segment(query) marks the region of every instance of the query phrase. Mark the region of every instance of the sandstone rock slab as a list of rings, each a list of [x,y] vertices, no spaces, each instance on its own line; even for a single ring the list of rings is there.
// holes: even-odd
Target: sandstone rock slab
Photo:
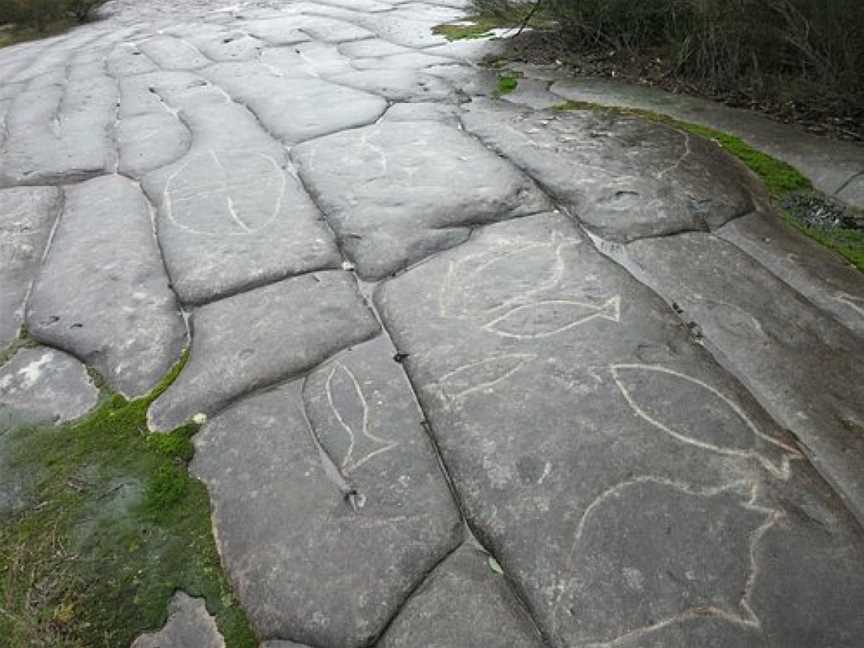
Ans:
[[[372,337],[379,331],[378,323],[360,296],[350,275],[339,270],[304,275],[253,290],[197,308],[191,315],[192,343],[190,360],[177,380],[150,406],[149,415],[151,428],[164,431],[172,429],[198,413],[213,415],[241,395],[303,373],[337,351]]]
[[[776,419],[799,438],[815,466],[837,489],[860,518],[864,521],[864,350],[860,338],[826,315],[740,249],[709,234],[696,233],[661,239],[634,242],[615,256],[641,279],[682,310],[682,317],[699,325],[706,342],[751,389]]]
[[[17,336],[24,319],[24,302],[32,282],[36,275],[53,227],[61,207],[61,193],[57,188],[35,187],[0,190],[0,347],[5,346]]]
[[[864,538],[850,513],[808,464],[793,438],[775,423],[749,392],[699,345],[665,302],[600,253],[563,216],[539,215],[492,225],[475,232],[470,241],[382,284],[375,295],[381,317],[400,351],[471,527],[478,539],[494,554],[553,646],[645,645],[677,632],[681,645],[697,645],[711,625],[724,646],[809,646],[813,637],[786,632],[786,626],[802,627],[796,616],[810,604],[832,617],[834,625],[819,625],[818,643],[848,645],[862,623],[851,601],[861,597]],[[804,570],[819,591],[783,591],[788,574]]]
[[[26,89],[16,96],[6,116],[6,138],[0,163],[0,183],[7,186],[25,184],[49,184],[78,181],[112,170],[116,159],[111,133],[116,111],[117,95],[116,83],[101,70],[101,66],[89,64],[70,66],[69,72],[60,76],[48,74],[47,83],[41,83],[39,78],[32,80]]]
[[[160,631],[139,636],[132,644],[131,648],[225,648],[225,641],[218,629],[215,620],[208,612],[204,600],[191,597],[180,590],[172,597],[168,610],[169,619]]]
[[[168,280],[153,234],[149,205],[136,184],[121,176],[105,176],[66,188],[64,209],[49,252],[33,287],[26,315],[27,329],[36,340],[67,351],[98,370],[112,388],[127,396],[139,396],[151,390],[178,359],[186,340],[186,329]]]
[[[261,637],[290,637],[292,641],[336,648],[359,648],[367,645],[380,633],[406,597],[423,579],[426,573],[461,541],[462,523],[428,437],[422,428],[422,416],[406,379],[385,337],[358,346],[316,369],[308,377],[244,399],[210,421],[197,437],[192,471],[207,484],[213,503],[214,521],[223,562],[254,627]]]
[[[488,554],[465,544],[437,567],[406,603],[378,643],[376,648],[409,648],[419,645],[429,648],[458,648],[470,646],[482,646],[490,648],[539,648],[543,643],[527,612],[512,592],[503,576],[492,570]]]
[[[529,174],[575,214],[589,229],[609,240],[621,242],[684,231],[696,231],[712,229],[755,210],[760,197],[757,182],[742,165],[724,152],[718,145],[682,131],[636,118],[591,111],[536,112],[485,101],[474,101],[462,116],[465,127]]]
[[[158,235],[173,286],[184,304],[200,304],[304,272],[339,266],[341,258],[326,224],[287,162],[285,152],[260,126],[248,109],[231,101],[224,92],[197,77],[172,74],[139,78],[135,86],[127,85],[124,93],[134,105],[141,105],[148,96],[158,98],[152,109],[164,113],[159,98],[179,112],[193,139],[189,148],[178,161],[146,174],[141,183],[158,208]]]
[[[0,366],[0,433],[10,430],[17,426],[44,423],[62,423],[82,417],[98,403],[99,391],[90,378],[84,365],[71,356],[58,350],[41,347],[20,349],[6,364]]]
[[[324,212],[346,254],[356,263],[359,274],[366,279],[379,279],[433,253],[464,241],[473,226],[541,211],[550,204],[531,180],[457,129],[434,121],[412,122],[384,122],[377,125],[336,134],[298,146],[291,154],[306,185]]]
[[[193,44],[184,39],[166,35],[158,35],[136,43],[137,47],[162,69],[177,70],[189,70],[202,67],[211,62]]]
[[[774,213],[755,213],[729,223],[716,232],[718,236],[732,243],[750,255],[822,310],[833,315],[848,328],[860,335],[864,335],[864,275],[843,258],[785,224]]]
[[[386,110],[386,100],[374,95],[313,78],[287,78],[258,63],[224,63],[209,67],[202,74],[227,91],[232,97],[249,106],[271,133],[285,143],[291,145],[308,139],[373,122]]]

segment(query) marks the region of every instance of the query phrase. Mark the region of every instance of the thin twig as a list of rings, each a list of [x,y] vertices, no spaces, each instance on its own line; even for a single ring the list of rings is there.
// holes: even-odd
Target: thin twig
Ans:
[[[534,16],[542,5],[543,0],[537,0],[534,4],[532,8],[523,20],[514,38],[518,37],[527,27],[529,23]]]

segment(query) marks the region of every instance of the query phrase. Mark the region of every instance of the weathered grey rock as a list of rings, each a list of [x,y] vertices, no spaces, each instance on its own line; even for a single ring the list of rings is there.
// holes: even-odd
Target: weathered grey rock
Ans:
[[[160,631],[139,636],[132,644],[131,648],[225,648],[225,641],[218,629],[214,618],[207,612],[205,600],[191,597],[179,590],[172,598],[168,609],[169,619]]]
[[[410,51],[374,56],[360,56],[353,59],[352,64],[357,70],[412,70],[417,71],[430,66],[453,63],[450,59],[425,53],[425,51],[409,50]]]
[[[269,48],[261,53],[260,60],[270,71],[279,76],[296,79],[325,78],[331,75],[347,72],[353,70],[350,57],[341,54],[341,46],[315,41],[311,41],[287,47],[277,47]],[[357,41],[362,43],[367,41]]]
[[[146,174],[141,184],[158,207],[158,237],[174,287],[183,303],[200,304],[293,275],[340,265],[341,258],[325,222],[286,162],[285,151],[261,129],[254,116],[241,106],[226,99],[225,93],[199,78],[156,75],[138,80],[137,87],[126,87],[124,94],[129,97],[154,96],[147,88],[153,87],[168,105],[181,109],[184,121],[192,134],[192,144],[184,156],[171,165]]]
[[[335,83],[379,95],[392,102],[417,101],[440,101],[455,100],[453,89],[442,80],[435,76],[409,69],[395,69],[391,70],[359,70],[328,76],[329,80]]]
[[[158,66],[133,43],[122,43],[113,48],[108,56],[106,62],[108,72],[113,76],[117,78],[158,71]]]
[[[772,212],[764,213],[755,213],[729,223],[716,232],[718,236],[732,243],[750,255],[819,308],[835,317],[848,328],[860,335],[864,335],[864,275],[843,258],[783,223]]]
[[[61,206],[61,192],[55,188],[36,187],[32,188],[13,188],[0,191],[0,347],[4,347],[17,336],[24,319],[24,302],[38,268]]]
[[[667,238],[635,242],[613,256],[682,311],[682,317],[698,324],[707,344],[753,391],[775,418],[798,437],[817,469],[846,497],[849,505],[864,522],[864,349],[860,338],[823,313],[753,259],[733,245],[708,234],[696,233]]]
[[[373,38],[343,43],[338,46],[339,52],[345,56],[354,58],[367,57],[377,57],[414,52],[413,48],[406,47],[378,38]]]
[[[274,640],[270,641],[266,641],[260,645],[260,648],[310,648],[303,644],[299,644],[294,642],[282,640]]]
[[[497,558],[522,595],[553,646],[643,645],[672,629],[684,638],[678,645],[698,645],[704,624],[714,624],[725,646],[811,646],[813,634],[796,636],[777,628],[804,625],[795,616],[808,605],[811,620],[825,612],[834,625],[818,624],[821,645],[848,645],[864,622],[850,601],[861,597],[864,573],[860,560],[864,539],[852,517],[807,464],[793,442],[741,386],[698,345],[664,302],[579,237],[577,228],[561,216],[536,216],[485,227],[466,242],[383,284],[375,297],[382,317],[401,352],[472,529]],[[818,591],[783,592],[788,573],[804,570]],[[776,554],[785,539],[791,544]]]
[[[334,43],[358,40],[375,36],[372,32],[349,22],[321,16],[292,15],[273,19],[248,21],[240,23],[243,30],[255,37],[275,45],[289,45],[314,39]]]
[[[194,45],[208,58],[214,61],[240,61],[251,60],[259,56],[268,44],[259,39],[240,31],[233,30],[228,32],[217,32],[211,35],[197,37],[192,39]]]
[[[478,63],[493,57],[499,57],[506,52],[508,45],[507,40],[500,38],[476,38],[472,39],[462,39],[423,49],[426,53],[467,62]]]
[[[443,122],[453,126],[458,126],[458,107],[442,103],[396,103],[391,106],[381,120],[388,121],[414,122],[430,120]]]
[[[154,402],[149,411],[151,429],[166,431],[172,429],[198,413],[213,415],[241,395],[303,373],[337,351],[374,336],[379,330],[377,322],[360,296],[350,275],[339,270],[305,275],[230,297],[196,309],[191,316],[192,340],[191,357],[183,372],[167,391]]]
[[[364,278],[379,279],[435,252],[466,240],[473,226],[537,212],[548,207],[548,202],[531,180],[457,129],[433,121],[413,122],[384,122],[377,125],[336,134],[298,146],[291,154],[306,185],[324,212],[344,251],[357,265],[358,273]]]
[[[181,157],[191,146],[191,135],[188,129],[173,115],[165,111],[156,113],[139,114],[122,120],[117,124],[116,136],[119,153],[119,161],[118,172],[138,179],[148,172],[170,164]]]
[[[164,35],[158,35],[136,43],[137,47],[157,65],[162,69],[171,70],[189,70],[203,67],[210,62],[194,45],[185,39]]]
[[[529,174],[567,206],[593,231],[609,240],[624,241],[679,232],[712,229],[754,210],[759,190],[755,179],[743,165],[726,154],[718,145],[682,131],[630,117],[586,111],[542,112],[527,111],[492,102],[474,101],[463,116],[465,127]]]
[[[511,103],[524,105],[536,110],[542,110],[554,107],[561,104],[560,97],[551,93],[548,89],[549,83],[545,81],[528,78],[519,78],[516,89],[501,96],[502,99]]]
[[[115,158],[111,129],[115,117],[117,98],[116,83],[102,71],[101,66],[87,64],[70,66],[68,75],[51,75],[43,85],[38,77],[30,82],[27,89],[16,96],[6,116],[6,138],[0,163],[0,185],[48,184],[81,180],[113,169]]]
[[[543,643],[528,614],[510,589],[503,576],[493,571],[488,554],[465,544],[437,567],[406,603],[377,645],[378,648],[412,648],[421,644],[425,648],[457,648],[479,646],[491,648],[539,648]]]
[[[494,97],[498,90],[498,77],[497,72],[489,68],[475,68],[453,62],[452,64],[434,66],[425,70],[430,74],[444,80],[459,94],[464,97]]]
[[[19,425],[43,423],[58,423],[73,420],[84,415],[98,403],[99,391],[88,375],[85,367],[74,358],[60,351],[43,347],[21,349],[5,364],[0,367],[0,433],[6,432]]]
[[[655,87],[629,85],[609,79],[567,78],[553,85],[551,90],[563,98],[586,102],[654,111],[679,119],[721,130],[741,138],[759,150],[791,164],[811,179],[817,188],[829,194],[839,193],[841,198],[860,208],[864,208],[864,182],[859,177],[854,183],[846,184],[852,176],[864,170],[864,148],[853,142],[845,142],[804,132],[780,123],[754,111],[733,108],[702,98],[670,93]]]
[[[223,88],[233,97],[249,107],[273,135],[290,145],[315,137],[374,122],[386,109],[386,100],[374,95],[313,78],[287,78],[256,62],[243,63],[225,63],[212,66],[202,72],[206,77]]]
[[[306,378],[243,400],[213,419],[195,439],[197,449],[192,469],[208,486],[213,504],[214,522],[223,562],[254,627],[261,637],[286,637],[315,646],[358,648],[369,645],[428,571],[461,541],[462,523],[428,438],[423,431],[421,414],[386,337],[356,347],[319,368]]]
[[[843,184],[836,194],[839,198],[846,202],[859,208],[864,208],[864,171],[860,171]]]
[[[105,176],[66,188],[64,209],[49,252],[33,287],[26,315],[27,330],[37,340],[67,351],[98,370],[113,389],[128,396],[142,395],[152,389],[178,359],[186,340],[186,330],[154,239],[148,203],[135,183],[120,176]]]

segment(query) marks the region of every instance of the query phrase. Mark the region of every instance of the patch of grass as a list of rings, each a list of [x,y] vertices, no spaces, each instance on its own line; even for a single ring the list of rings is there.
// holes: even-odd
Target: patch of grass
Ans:
[[[490,16],[473,16],[457,23],[439,25],[433,28],[433,32],[443,36],[450,41],[479,39],[492,37],[491,29],[508,26],[498,18]]]
[[[40,29],[35,27],[27,26],[13,26],[0,32],[0,48],[23,42],[45,38],[65,32],[79,23],[71,17],[67,17],[53,21]]]
[[[778,211],[786,222],[806,235],[840,254],[860,270],[864,272],[864,231],[840,228],[822,229],[806,225],[795,218],[778,203],[791,193],[802,191],[814,191],[811,181],[791,165],[759,151],[741,139],[718,130],[683,121],[655,112],[638,109],[604,106],[587,102],[566,101],[552,108],[558,111],[571,111],[586,110],[632,116],[659,123],[715,141],[726,151],[740,160],[763,181]]]
[[[0,473],[19,475],[30,481],[28,504],[23,510],[0,516],[0,635],[8,646],[38,646],[48,648],[127,648],[138,633],[159,628],[166,621],[167,603],[176,589],[204,598],[230,648],[254,648],[258,644],[245,616],[234,598],[222,570],[211,529],[209,499],[204,485],[190,476],[186,467],[193,454],[191,439],[198,427],[192,423],[165,434],[147,434],[146,408],[176,379],[186,356],[147,397],[131,401],[110,394],[92,414],[79,422],[63,426],[20,429],[0,435]]]
[[[502,96],[511,93],[517,89],[519,82],[518,77],[514,75],[502,74],[498,76],[498,80],[496,92],[497,96]]]
[[[487,10],[482,6],[477,6],[478,12],[474,15],[454,23],[438,25],[432,29],[434,33],[444,36],[450,41],[489,38],[493,36],[492,30],[500,28],[519,29],[528,17],[525,27],[533,29],[549,29],[556,24],[542,12],[535,12],[529,16],[531,5],[507,5],[497,6],[494,10]]]
[[[804,234],[838,253],[855,266],[859,271],[864,272],[864,231],[842,228],[827,230],[805,225],[784,210],[780,210],[783,220]]]

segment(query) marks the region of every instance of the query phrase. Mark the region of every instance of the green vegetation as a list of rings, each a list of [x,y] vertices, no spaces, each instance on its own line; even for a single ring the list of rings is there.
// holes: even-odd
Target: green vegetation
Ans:
[[[42,38],[60,33],[75,25],[89,21],[98,7],[107,0],[0,0],[0,47],[8,46],[19,42]]]
[[[814,227],[803,224],[783,210],[780,211],[786,222],[816,241],[837,252],[849,261],[861,271],[864,272],[864,231],[842,228],[827,230]]]
[[[793,193],[814,191],[811,181],[790,165],[757,150],[739,138],[711,128],[678,120],[669,116],[646,110],[605,106],[584,102],[566,101],[554,108],[559,111],[578,110],[587,110],[633,116],[672,127],[714,141],[732,155],[736,157],[761,178],[779,212],[786,222],[815,240],[839,253],[859,269],[864,272],[864,231],[844,228],[823,229],[804,224],[779,204],[783,199]]]
[[[689,82],[709,94],[740,93],[766,100],[790,100],[811,104],[820,93],[819,103],[828,102],[851,117],[859,115],[864,98],[864,4],[859,0],[647,0],[537,0],[528,4],[511,0],[473,0],[477,15],[493,18],[518,12],[524,16],[534,9],[541,19],[557,24],[554,33],[562,52],[594,52],[605,56],[624,52],[629,59],[641,58],[661,63],[667,75]]]
[[[160,627],[166,621],[167,603],[176,589],[205,599],[230,648],[253,648],[258,644],[223,574],[211,529],[209,499],[204,485],[189,475],[187,466],[193,454],[191,439],[198,427],[190,423],[168,434],[147,434],[146,421],[147,406],[174,381],[186,357],[150,395],[130,402],[118,395],[106,395],[98,409],[80,422],[63,426],[20,429],[0,434],[0,479],[23,481],[27,505],[14,513],[0,513],[0,635],[9,645],[71,648],[128,647],[137,634]]]
[[[498,97],[511,93],[517,89],[519,82],[519,77],[512,74],[499,74],[496,92]]]
[[[492,30],[501,28],[506,29],[518,29],[522,27],[543,28],[548,28],[552,24],[540,15],[534,16],[529,16],[527,11],[522,7],[511,6],[506,3],[496,11],[489,11],[483,10],[477,14],[455,23],[439,25],[433,28],[433,32],[443,36],[451,41],[487,38],[493,37]]]
[[[503,26],[500,21],[494,17],[488,16],[476,17],[470,17],[458,23],[439,25],[433,28],[433,32],[443,36],[450,41],[486,38],[492,37],[491,30]]]

